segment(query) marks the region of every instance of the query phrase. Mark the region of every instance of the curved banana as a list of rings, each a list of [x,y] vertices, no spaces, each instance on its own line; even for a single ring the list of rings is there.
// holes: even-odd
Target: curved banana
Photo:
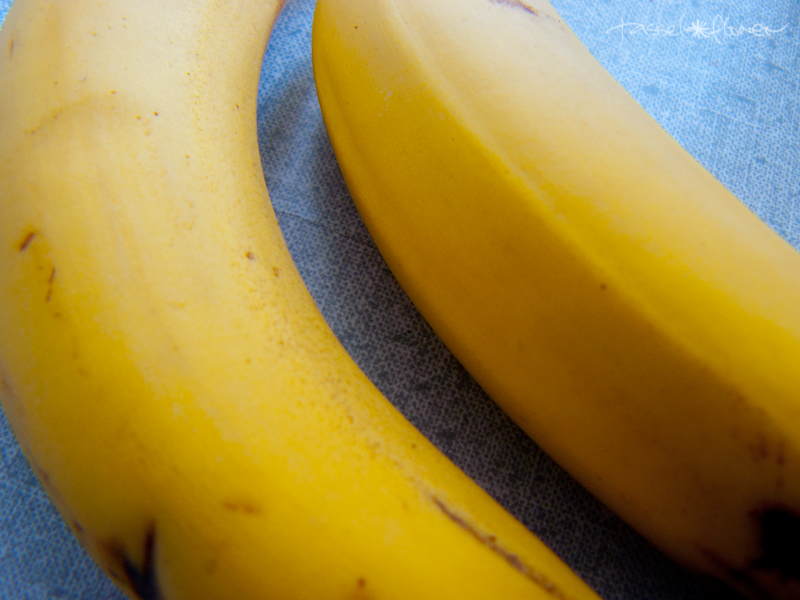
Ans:
[[[487,392],[555,459],[607,505],[671,556],[693,569],[715,575],[755,598],[800,598],[800,254],[767,227],[694,160],[599,65],[546,0],[318,0],[314,25],[314,70],[323,114],[342,172],[368,228],[391,269],[431,325]]]
[[[562,562],[433,447],[382,397],[350,359],[320,316],[290,258],[267,195],[256,138],[256,91],[266,41],[281,4],[276,0],[138,0],[16,0],[0,33],[0,392],[6,414],[41,481],[88,550],[130,596],[144,600],[211,599],[597,599]]]

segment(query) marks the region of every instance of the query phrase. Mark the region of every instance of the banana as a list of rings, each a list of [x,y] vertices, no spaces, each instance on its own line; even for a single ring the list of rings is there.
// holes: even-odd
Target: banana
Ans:
[[[267,40],[281,3],[277,0],[137,0],[16,0],[0,30],[0,392],[4,410],[27,457],[67,523],[96,560],[130,597],[143,600],[214,599],[525,599],[590,600],[598,597],[532,534],[451,463],[399,414],[358,369],[323,320],[292,262],[269,201],[256,136],[256,89]]]
[[[363,219],[392,271],[429,323],[485,390],[538,444],[598,498],[670,556],[695,571],[712,574],[754,598],[800,598],[800,255],[722,186],[646,113],[591,55],[547,0],[318,0],[313,31],[313,65],[322,112],[341,170]]]

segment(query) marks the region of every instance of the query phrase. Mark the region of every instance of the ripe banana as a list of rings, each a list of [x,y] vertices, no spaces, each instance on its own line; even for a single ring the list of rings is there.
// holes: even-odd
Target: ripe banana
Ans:
[[[394,274],[437,333],[484,388],[538,444],[594,494],[669,555],[693,569],[719,577],[754,598],[800,598],[800,256],[685,152],[601,67],[546,0],[318,0],[313,31],[314,73],[323,114],[341,170],[365,223]]]
[[[433,447],[386,401],[349,358],[319,314],[289,256],[268,198],[256,138],[256,89],[266,43],[280,0],[137,0],[16,0],[0,30],[0,393],[4,410],[41,482],[88,551],[131,597],[144,600],[211,599],[590,599],[598,597],[537,539]]]

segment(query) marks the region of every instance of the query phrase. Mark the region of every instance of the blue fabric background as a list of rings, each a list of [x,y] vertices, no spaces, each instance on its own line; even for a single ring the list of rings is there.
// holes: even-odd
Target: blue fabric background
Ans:
[[[393,279],[356,212],[337,167],[319,111],[310,60],[310,30],[314,0],[289,0],[267,51],[259,94],[259,132],[265,176],[286,238],[303,277],[331,326],[366,373],[424,434],[567,561],[605,600],[734,599],[739,596],[717,585],[700,581],[661,555],[576,484],[499,411],[438,340]],[[553,4],[595,55],[650,113],[716,176],[796,248],[800,248],[800,21],[800,3],[792,0],[553,0]],[[83,552],[59,518],[23,457],[4,418],[0,415],[0,599],[116,600],[123,598]],[[761,24],[782,32],[758,36],[752,26]],[[752,28],[733,37],[729,30],[711,31],[722,26]],[[0,20],[6,15],[11,0],[0,0]]]

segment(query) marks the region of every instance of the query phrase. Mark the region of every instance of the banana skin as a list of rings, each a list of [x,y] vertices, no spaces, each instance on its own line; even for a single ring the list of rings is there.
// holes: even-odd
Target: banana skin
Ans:
[[[270,30],[281,7],[277,0],[136,0],[16,0],[0,31],[0,330],[1,404],[29,461],[64,518],[93,557],[130,597],[143,600],[264,599],[365,600],[404,599],[593,599],[597,597],[569,568],[431,445],[388,402],[358,369],[322,319],[292,262],[271,207],[261,167],[255,126],[258,77]]]
[[[716,576],[754,598],[799,598],[800,586],[800,254],[765,225],[673,140],[605,71],[546,0],[318,0],[313,31],[314,70],[322,112],[341,170],[363,219],[390,268],[431,326],[487,392],[540,446],[598,498],[670,556],[691,569]]]

